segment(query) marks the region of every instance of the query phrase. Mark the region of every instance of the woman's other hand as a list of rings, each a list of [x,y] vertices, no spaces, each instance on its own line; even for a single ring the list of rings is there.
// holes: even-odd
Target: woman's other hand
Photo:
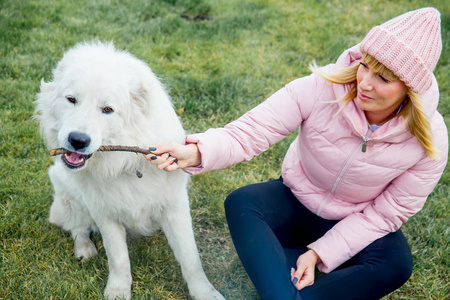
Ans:
[[[303,288],[311,285],[314,283],[315,271],[315,267],[317,263],[321,262],[320,257],[312,250],[310,250],[300,256],[297,261],[297,269],[292,269],[291,280],[295,287],[299,290],[303,289]]]
[[[189,144],[185,145],[173,142],[168,142],[166,143],[159,143],[154,146],[149,148],[152,154],[145,155],[146,159],[150,161],[151,163],[156,165],[159,169],[167,171],[172,171],[176,170],[180,168],[182,169],[188,167],[201,165],[201,155],[198,148],[196,144]]]

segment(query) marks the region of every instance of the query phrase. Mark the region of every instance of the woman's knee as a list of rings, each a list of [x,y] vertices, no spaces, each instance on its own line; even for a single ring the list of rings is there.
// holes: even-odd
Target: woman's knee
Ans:
[[[254,197],[250,187],[246,186],[238,189],[229,194],[225,200],[224,205],[227,218],[237,214],[241,214],[247,210],[251,206],[251,202]]]
[[[407,242],[402,233],[400,231],[391,234],[373,243],[374,247],[368,246],[372,249],[367,252],[367,260],[365,263],[378,275],[374,276],[377,277],[385,284],[394,290],[401,286],[411,277],[413,270],[413,263],[411,251]]]
[[[247,208],[258,207],[256,208],[265,207],[271,207],[275,201],[281,197],[286,197],[286,190],[290,190],[285,186],[284,186],[281,179],[273,180],[266,182],[253,184],[242,187],[234,191],[226,198],[225,203],[225,211],[239,207]]]
[[[399,287],[406,283],[411,276],[413,271],[413,265],[412,256],[410,251],[401,253],[395,257],[390,260],[389,269],[390,277],[398,286]]]
[[[241,199],[240,193],[238,191],[240,190],[235,190],[226,197],[224,204],[225,210],[227,211],[231,208],[235,207],[236,204],[240,204],[239,203]]]
[[[389,256],[388,263],[392,274],[392,278],[395,278],[400,286],[404,284],[411,276],[413,271],[413,263],[412,254],[409,246],[406,239],[400,230],[388,236],[392,237],[391,252],[390,250],[391,255]]]

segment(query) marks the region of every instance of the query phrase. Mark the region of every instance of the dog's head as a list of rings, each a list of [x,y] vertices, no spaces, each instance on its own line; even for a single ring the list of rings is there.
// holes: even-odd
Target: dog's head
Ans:
[[[69,169],[80,169],[86,166],[87,161],[101,145],[124,145],[149,146],[157,131],[153,130],[155,126],[164,126],[169,130],[179,123],[167,95],[159,81],[147,65],[127,52],[116,50],[112,44],[94,43],[82,43],[67,51],[53,72],[53,82],[41,82],[41,90],[37,97],[35,115],[39,121],[42,134],[48,148],[64,148],[71,151],[60,158]],[[130,164],[129,161],[116,162],[119,166]],[[160,111],[166,112],[161,116]]]

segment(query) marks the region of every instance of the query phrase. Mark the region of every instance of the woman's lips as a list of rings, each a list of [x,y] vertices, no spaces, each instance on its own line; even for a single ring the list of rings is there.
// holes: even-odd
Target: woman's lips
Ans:
[[[365,95],[360,92],[358,93],[358,97],[360,100],[367,101],[371,100],[373,99]]]

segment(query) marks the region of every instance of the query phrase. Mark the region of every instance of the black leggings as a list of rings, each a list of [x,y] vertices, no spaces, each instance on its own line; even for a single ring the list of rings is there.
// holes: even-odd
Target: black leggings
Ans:
[[[263,183],[246,186],[235,191],[228,196],[225,202],[226,217],[235,247],[243,265],[262,299],[278,299],[282,300],[295,299],[342,299],[346,300],[357,299],[378,299],[397,289],[407,281],[412,272],[412,258],[410,249],[405,238],[400,230],[375,241],[337,269],[316,279],[313,285],[297,291],[290,281],[290,268],[296,266],[297,257],[307,251],[306,245],[318,239],[339,221],[321,219],[302,205],[280,179]]]

